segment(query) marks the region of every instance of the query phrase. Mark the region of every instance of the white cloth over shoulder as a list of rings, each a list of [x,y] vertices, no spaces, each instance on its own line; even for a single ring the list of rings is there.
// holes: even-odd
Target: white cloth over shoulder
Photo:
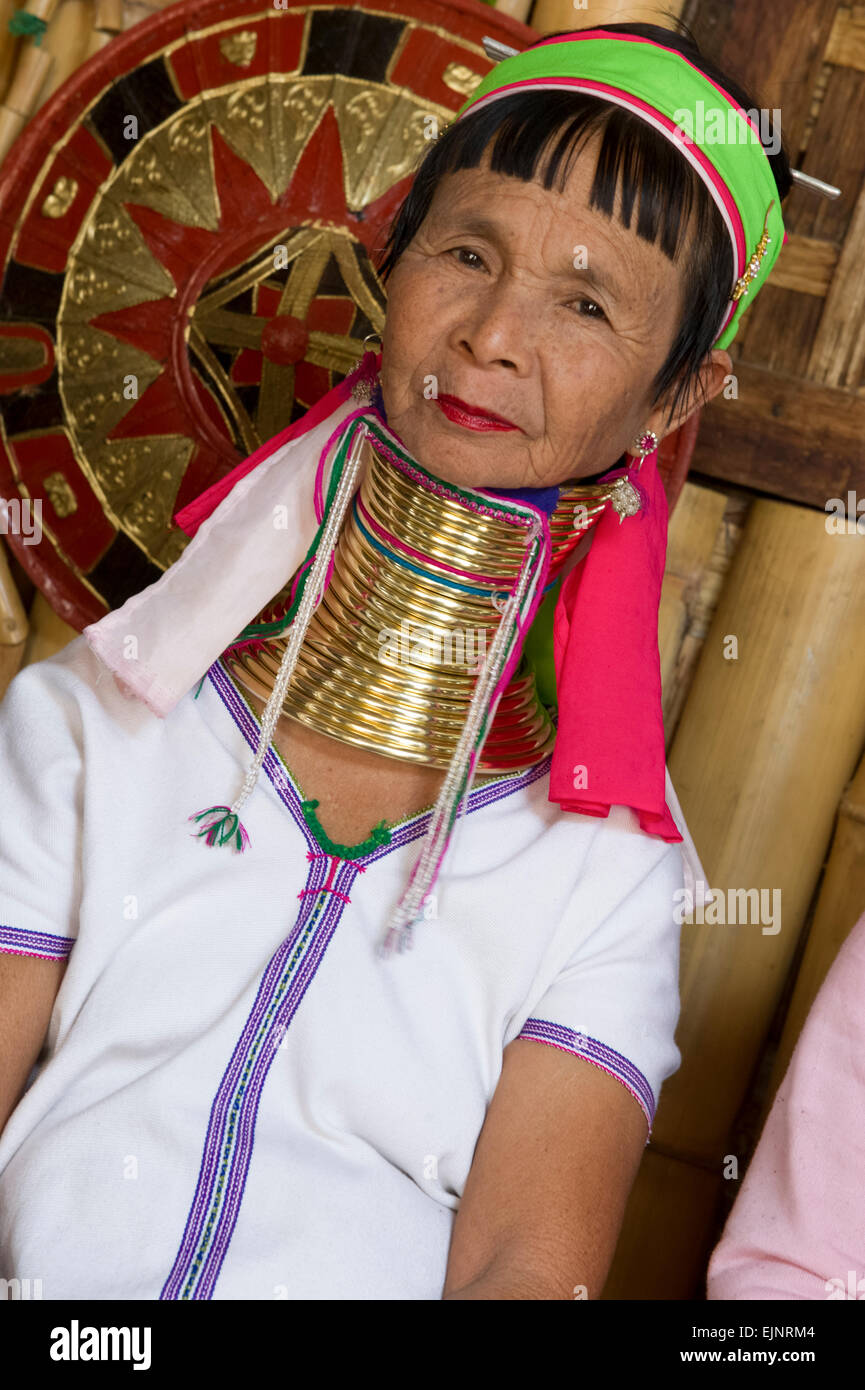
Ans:
[[[304,559],[318,527],[314,496],[318,459],[330,435],[358,405],[350,397],[314,428],[278,446],[237,483],[198,530],[176,562],[159,579],[93,625],[84,628],[84,636],[126,694],[139,698],[157,716],[164,717],[256,615],[273,599]],[[326,496],[336,445],[324,461],[322,489]],[[288,525],[277,529],[275,518],[284,514]]]

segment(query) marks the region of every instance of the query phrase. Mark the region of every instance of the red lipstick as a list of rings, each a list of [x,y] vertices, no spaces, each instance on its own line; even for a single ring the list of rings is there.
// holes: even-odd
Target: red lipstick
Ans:
[[[518,430],[520,427],[502,417],[449,395],[443,394],[437,397],[437,403],[447,418],[453,422],[466,428],[481,431],[499,430]]]

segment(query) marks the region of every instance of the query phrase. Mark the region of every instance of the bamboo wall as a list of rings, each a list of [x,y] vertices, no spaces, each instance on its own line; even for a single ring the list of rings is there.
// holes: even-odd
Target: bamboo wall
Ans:
[[[739,0],[692,0],[659,7],[542,0],[502,0],[501,9],[542,31],[681,13],[705,48],[770,106],[780,106],[793,164],[842,187],[842,198],[830,203],[794,190],[785,208],[789,237],[769,285],[747,316],[732,350],[739,394],[705,410],[691,473],[672,515],[659,631],[670,771],[711,885],[715,890],[758,889],[781,892],[781,929],[765,932],[760,924],[685,924],[682,937],[680,1070],[664,1088],[654,1133],[632,1194],[605,1298],[702,1298],[705,1265],[807,1011],[835,954],[865,904],[865,533],[830,534],[824,509],[830,497],[865,496],[865,275],[865,147],[858,134],[865,116],[865,6],[838,6],[830,0],[788,0],[765,8]],[[30,0],[30,9],[50,21],[42,49],[5,31],[12,0],[0,0],[0,155],[56,87],[113,34],[162,7],[114,0]],[[75,637],[0,544],[0,694],[20,664],[42,659]]]

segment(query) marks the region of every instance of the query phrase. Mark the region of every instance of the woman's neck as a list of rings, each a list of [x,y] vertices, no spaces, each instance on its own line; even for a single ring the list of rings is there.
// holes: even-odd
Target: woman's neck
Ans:
[[[464,491],[429,474],[385,427],[367,440],[361,482],[342,524],[327,588],[311,618],[283,702],[282,713],[319,734],[387,758],[439,768],[450,767],[479,674],[500,624],[504,605],[526,559],[527,513],[480,490]],[[556,727],[538,695],[533,666],[520,657],[496,708],[477,766],[479,772],[494,774],[527,770],[553,749]],[[296,588],[296,574],[257,625],[278,629],[258,642],[239,641],[226,652],[226,660],[239,683],[265,699],[271,693],[285,649],[288,606],[285,598]],[[603,489],[581,482],[576,490],[560,490],[559,501],[549,518],[551,548],[547,590],[604,510]]]

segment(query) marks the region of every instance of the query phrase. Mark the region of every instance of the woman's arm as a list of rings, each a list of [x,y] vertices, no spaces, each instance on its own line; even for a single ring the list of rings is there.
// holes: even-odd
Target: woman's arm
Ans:
[[[10,953],[0,953],[0,1135],[18,1102],[24,1086],[44,1044],[54,1003],[66,966],[66,960],[51,960]]]
[[[584,1059],[530,1039],[516,1039],[504,1049],[503,1068],[480,1135],[454,1227],[443,1299],[569,1299],[600,1296],[613,1257],[626,1202],[646,1144],[646,1118],[637,1102],[617,1079]]]

